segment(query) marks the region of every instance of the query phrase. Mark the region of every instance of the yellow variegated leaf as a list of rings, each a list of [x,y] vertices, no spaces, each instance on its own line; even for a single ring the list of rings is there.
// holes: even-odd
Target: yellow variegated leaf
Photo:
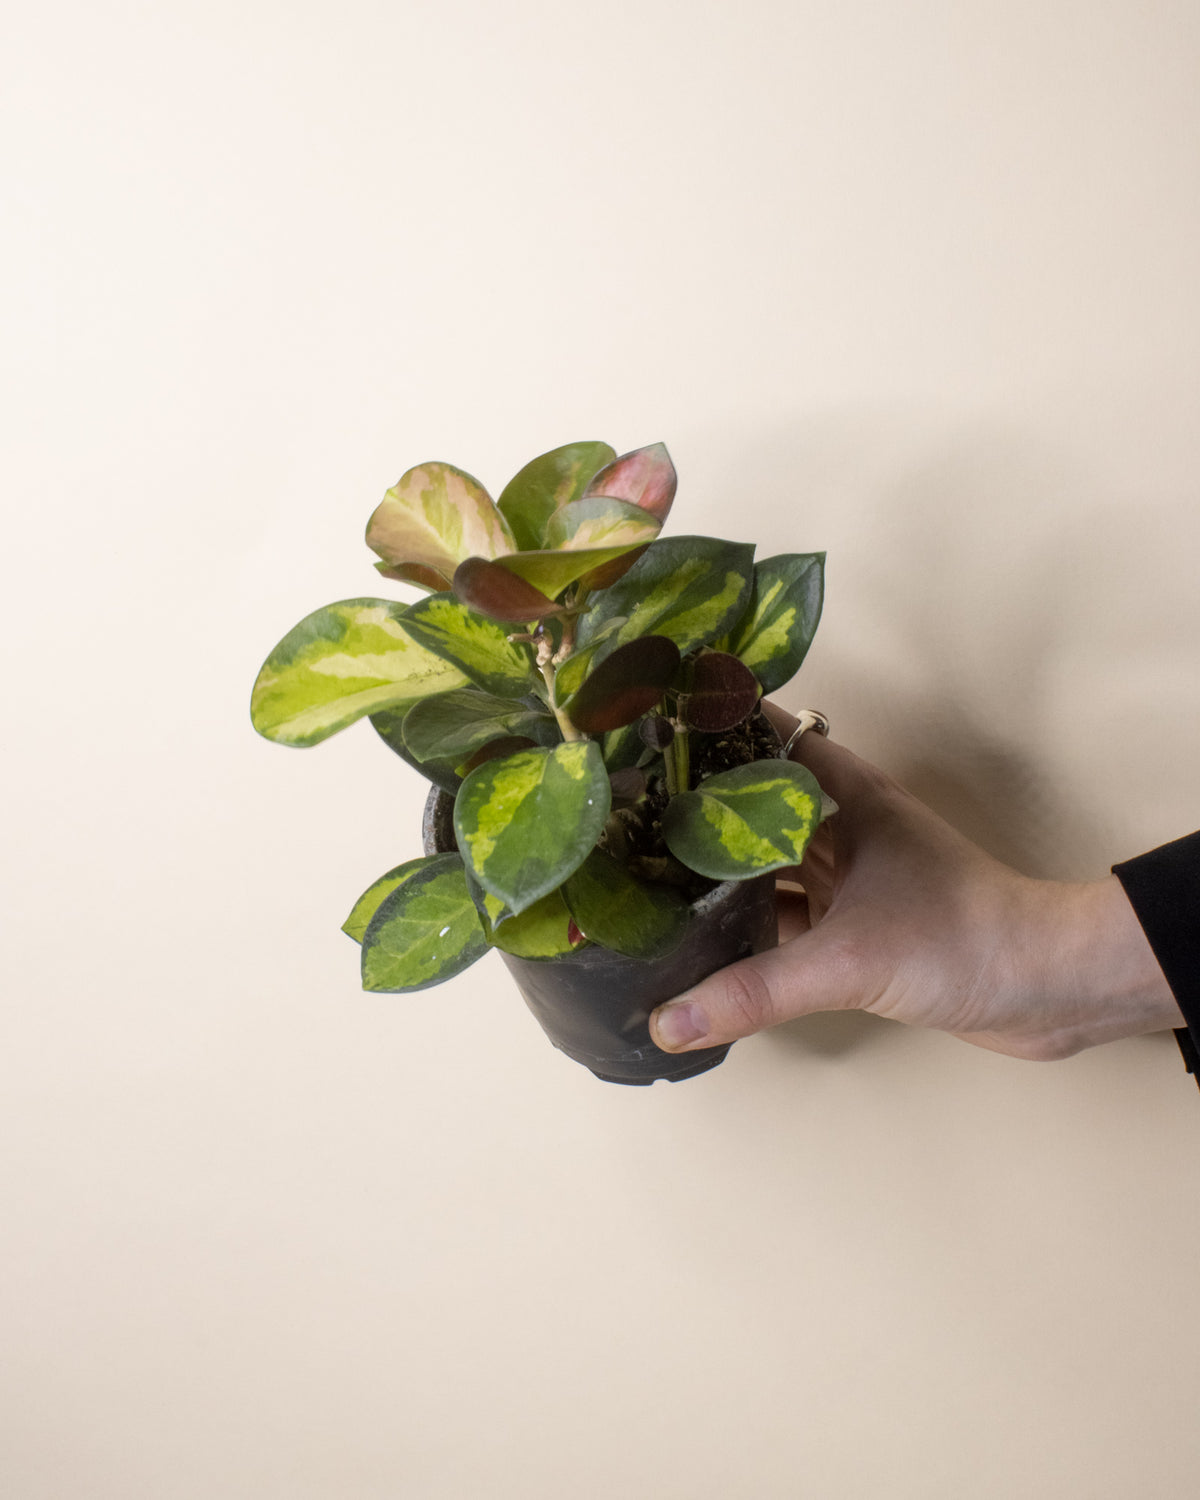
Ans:
[[[653,540],[661,528],[661,520],[638,506],[619,499],[597,496],[574,502],[559,509],[551,518],[547,526],[546,546],[553,549],[578,550],[621,547],[626,548],[643,545]]]
[[[306,617],[277,644],[260,671],[252,693],[251,716],[256,731],[273,741],[297,747],[313,746],[363,716],[382,709],[406,707],[421,698],[466,686],[467,679],[457,668],[416,641],[399,622],[406,606],[386,600],[362,598],[337,602]]]
[[[447,463],[431,462],[410,469],[386,495],[367,523],[366,544],[392,568],[409,567],[430,570],[450,579],[459,563],[472,556],[490,559],[514,550],[516,544],[508,525],[486,491],[473,477]]]

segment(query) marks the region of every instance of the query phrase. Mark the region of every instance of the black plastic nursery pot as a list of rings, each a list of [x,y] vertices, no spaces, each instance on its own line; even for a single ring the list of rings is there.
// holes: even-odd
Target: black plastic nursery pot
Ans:
[[[659,1049],[649,1036],[648,1019],[653,1009],[731,962],[774,947],[778,941],[774,874],[745,881],[722,883],[693,903],[690,928],[679,948],[662,959],[650,962],[633,959],[592,944],[555,959],[535,960],[499,953],[534,1015],[555,1046],[606,1082],[643,1086],[661,1079],[678,1082],[705,1072],[724,1061],[730,1044],[673,1055]],[[426,854],[449,852],[456,848],[453,826],[453,797],[434,787],[427,802],[422,826]]]

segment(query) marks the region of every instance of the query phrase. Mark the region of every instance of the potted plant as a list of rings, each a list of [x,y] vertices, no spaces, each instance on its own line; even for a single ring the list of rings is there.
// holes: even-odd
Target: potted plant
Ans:
[[[723,1060],[726,1047],[673,1057],[654,1047],[645,1024],[651,1009],[727,962],[775,944],[774,871],[796,864],[830,805],[807,769],[781,757],[759,699],[793,677],[811,643],[822,610],[824,554],[787,554],[756,562],[752,545],[705,537],[659,537],[676,491],[676,470],[661,443],[618,456],[608,444],[579,441],[527,463],[494,501],[474,478],[446,463],[426,463],[409,470],[373,512],[365,536],[381,575],[425,594],[410,604],[377,597],[345,599],[306,616],[270,653],[253,688],[251,718],[259,733],[281,745],[311,747],[365,716],[391,750],[433,782],[425,818],[425,853],[384,873],[356,902],[343,929],[361,945],[362,984],[368,991],[407,992],[435,986],[497,947],[554,1043],[608,1081],[634,1083],[690,1076]]]

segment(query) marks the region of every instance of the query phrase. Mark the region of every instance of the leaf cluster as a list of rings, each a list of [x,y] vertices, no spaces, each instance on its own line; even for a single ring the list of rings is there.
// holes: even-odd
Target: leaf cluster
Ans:
[[[643,960],[669,953],[686,934],[690,905],[679,887],[697,875],[712,881],[747,879],[798,863],[828,804],[809,771],[787,760],[758,760],[696,781],[691,768],[697,739],[734,730],[800,668],[817,628],[823,600],[824,554],[787,554],[756,562],[748,544],[703,537],[660,537],[677,489],[674,465],[661,443],[619,456],[606,443],[580,442],[557,448],[526,465],[493,501],[478,480],[449,464],[430,462],[408,470],[373,512],[365,536],[381,575],[423,591],[414,604],[372,597],[343,600],[309,614],[278,643],[259,672],[250,704],[255,729],[278,744],[307,748],[365,717],[393,751],[453,797],[457,851],[410,860],[385,874],[360,897],[344,928],[362,947],[363,984],[368,990],[421,990],[459,972],[493,946],[526,958],[555,959],[590,941]],[[666,853],[654,863],[630,857],[628,829],[656,805]]]

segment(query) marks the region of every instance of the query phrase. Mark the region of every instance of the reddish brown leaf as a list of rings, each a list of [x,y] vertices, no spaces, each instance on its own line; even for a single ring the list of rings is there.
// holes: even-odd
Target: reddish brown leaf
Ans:
[[[610,783],[613,808],[633,806],[642,799],[646,791],[646,778],[644,773],[634,766],[610,773]]]
[[[659,714],[644,718],[638,730],[641,740],[650,748],[657,751],[663,751],[672,743],[675,736],[675,730],[669,719]]]
[[[573,724],[586,733],[601,733],[631,724],[656,705],[678,670],[680,658],[678,647],[665,636],[650,635],[629,642],[611,653],[586,679],[569,705],[568,712]]]
[[[563,609],[539,590],[496,562],[473,556],[458,565],[453,577],[453,590],[459,600],[472,610],[498,621],[524,623],[563,613]]]
[[[713,651],[701,654],[691,665],[688,691],[680,695],[679,716],[692,728],[705,732],[722,732],[743,721],[753,710],[759,700],[760,690],[756,677],[738,658],[728,653]]]
[[[589,591],[608,587],[620,579],[647,550],[647,546],[642,546],[583,575],[579,581],[581,586]]]
[[[536,742],[528,737],[520,736],[501,736],[487,743],[476,750],[464,764],[456,768],[456,773],[464,778],[480,766],[491,760],[503,757],[523,749],[536,748]]]

